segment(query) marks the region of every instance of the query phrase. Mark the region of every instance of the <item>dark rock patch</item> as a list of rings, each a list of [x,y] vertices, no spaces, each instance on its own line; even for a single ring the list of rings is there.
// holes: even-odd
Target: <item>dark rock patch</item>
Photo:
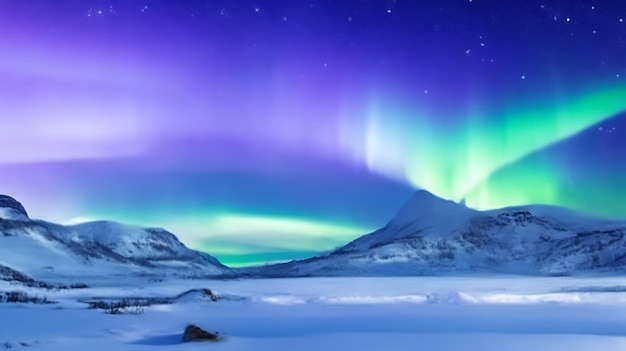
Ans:
[[[212,292],[212,290],[205,288],[201,289],[192,289],[184,292],[175,297],[174,300],[177,300],[190,295],[195,294],[199,294],[204,297],[208,298],[212,301],[217,301],[221,298],[219,296]]]
[[[214,342],[221,341],[223,338],[217,332],[215,333],[208,332],[195,325],[190,325],[186,327],[183,336],[183,342],[193,342],[210,341]]]
[[[5,195],[0,195],[0,208],[8,208],[12,209],[21,214],[27,217],[28,217],[27,213],[25,209],[20,202],[9,196]]]

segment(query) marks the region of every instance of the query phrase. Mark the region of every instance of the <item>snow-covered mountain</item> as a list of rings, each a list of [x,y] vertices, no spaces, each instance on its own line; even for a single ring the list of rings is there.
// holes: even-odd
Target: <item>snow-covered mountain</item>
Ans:
[[[376,275],[426,275],[479,272],[542,275],[567,275],[586,272],[622,273],[626,271],[626,221],[615,221],[592,217],[558,207],[536,205],[485,211],[477,211],[451,201],[445,201],[423,190],[417,192],[386,226],[370,234],[365,235],[326,255],[305,260],[245,270],[251,275],[274,276],[303,276]]]
[[[90,281],[95,279],[134,276],[152,277],[159,279],[167,276],[190,277],[200,277],[228,275],[233,272],[210,255],[189,249],[171,233],[163,229],[131,226],[105,221],[92,222],[69,226],[64,226],[39,220],[32,220],[19,202],[8,196],[0,195],[0,280],[9,280],[68,281]]]

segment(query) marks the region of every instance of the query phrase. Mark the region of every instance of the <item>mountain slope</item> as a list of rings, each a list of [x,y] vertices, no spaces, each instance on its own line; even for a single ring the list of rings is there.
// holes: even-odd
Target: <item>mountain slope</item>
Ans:
[[[65,226],[38,220],[31,220],[21,204],[9,196],[0,195],[0,268],[5,272],[4,276],[9,277],[21,274],[29,278],[44,280],[56,280],[68,278],[81,279],[91,279],[136,276],[151,276],[159,278],[170,276],[194,277],[228,275],[232,272],[210,255],[189,249],[172,234],[162,229],[154,228],[145,228],[104,221],[87,223],[71,226]]]
[[[253,275],[274,276],[347,275],[426,275],[479,272],[542,275],[567,275],[582,272],[623,272],[626,268],[626,222],[613,221],[586,216],[563,208],[536,205],[485,211],[477,211],[455,203],[438,198],[425,191],[418,191],[385,227],[355,240],[327,255],[306,260],[250,269],[245,272]]]

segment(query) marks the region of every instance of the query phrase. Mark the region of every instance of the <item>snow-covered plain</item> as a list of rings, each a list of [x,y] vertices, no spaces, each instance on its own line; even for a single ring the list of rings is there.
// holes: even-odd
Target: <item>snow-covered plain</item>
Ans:
[[[363,350],[626,350],[626,277],[579,278],[569,277],[534,278],[513,276],[491,277],[460,277],[339,278],[260,279],[256,280],[172,280],[157,282],[130,280],[83,289],[45,290],[0,282],[0,291],[22,290],[32,295],[44,296],[59,303],[47,305],[0,303],[0,348],[46,350],[196,350],[201,349],[234,350],[340,350],[348,348]],[[215,302],[198,294],[185,296],[173,303],[146,307],[143,313],[114,315],[91,309],[81,301],[125,297],[172,297],[192,288],[209,288],[223,298]],[[218,343],[181,343],[183,329],[189,324],[196,324],[210,331],[219,331],[226,339]]]

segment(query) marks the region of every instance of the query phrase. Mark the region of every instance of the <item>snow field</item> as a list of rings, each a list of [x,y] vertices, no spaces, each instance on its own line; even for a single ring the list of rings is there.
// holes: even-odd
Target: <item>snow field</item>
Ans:
[[[0,304],[0,349],[4,342],[13,349],[55,350],[196,350],[209,347],[216,350],[340,350],[348,347],[363,350],[430,350],[626,350],[626,294],[622,277],[583,278],[473,277],[376,278],[319,278],[207,281],[184,280],[137,284],[133,289],[129,281],[117,286],[97,286],[87,289],[48,291],[32,288],[23,289],[7,283],[0,284],[0,291],[21,290],[58,301],[55,305]],[[172,304],[150,306],[141,314],[109,315],[100,310],[91,310],[78,300],[102,298],[143,297],[173,297],[190,288],[209,288],[225,298],[216,302],[191,294]],[[196,324],[210,331],[218,331],[227,338],[216,344],[181,344],[182,332],[187,324]]]

